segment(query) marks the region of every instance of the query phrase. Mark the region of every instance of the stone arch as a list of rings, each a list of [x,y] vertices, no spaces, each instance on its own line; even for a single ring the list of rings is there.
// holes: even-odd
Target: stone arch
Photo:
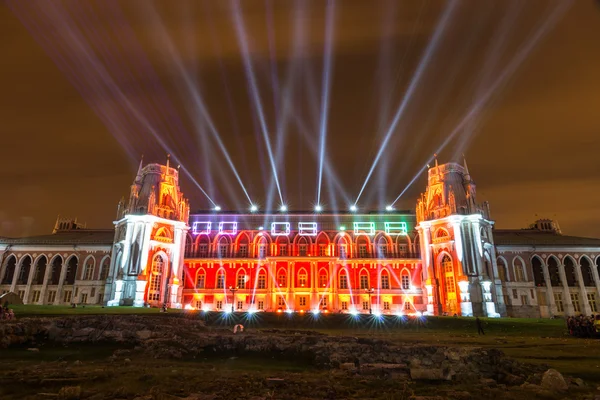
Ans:
[[[45,275],[47,267],[47,257],[44,255],[40,255],[36,260],[34,264],[35,265],[34,270],[34,276],[32,282],[33,285],[42,285],[44,282]]]
[[[16,269],[17,261],[17,259],[15,255],[11,255],[5,260],[4,273],[1,283],[4,284],[12,284],[12,283]]]
[[[528,281],[525,265],[525,261],[519,256],[517,256],[513,258],[512,265],[514,280],[518,282],[524,282]],[[543,280],[543,269],[542,271],[542,282]]]
[[[173,236],[171,230],[166,227],[160,227],[156,232],[155,237],[159,237],[171,240],[173,240]]]
[[[217,270],[215,276],[215,286],[214,284],[215,289],[221,289],[224,291],[227,287],[227,272],[225,268],[221,265]]]
[[[581,272],[584,284],[584,286],[591,287],[595,286],[593,274],[593,263],[588,256],[585,255],[580,258],[580,264]]]
[[[275,253],[279,256],[287,256],[289,255],[289,251],[290,241],[288,236],[286,235],[280,235],[276,237],[275,242]],[[283,246],[283,251],[282,249]]]
[[[251,240],[250,234],[249,231],[243,231],[239,232],[235,240],[235,251],[238,252],[240,251],[240,246],[243,245],[250,246]]]
[[[398,257],[403,258],[403,257],[407,257],[409,252],[412,252],[412,244],[409,235],[397,235],[395,240],[396,250]]]
[[[565,276],[566,280],[569,287],[577,287],[578,283],[577,276],[575,268],[577,268],[577,263],[573,257],[569,255],[563,258]]]
[[[308,273],[306,268],[305,267],[301,267],[298,271],[297,273],[298,285],[296,286],[304,287],[309,285],[308,278]],[[303,281],[303,280],[306,280],[304,284]]]
[[[391,238],[383,232],[380,232],[374,237],[373,242],[375,246],[378,258],[387,258],[392,252],[393,247],[393,242]]]
[[[254,256],[261,259],[269,256],[270,252],[270,248],[272,243],[269,236],[265,234],[260,234],[255,239],[255,252]]]
[[[561,285],[561,281],[559,271],[560,262],[556,256],[552,255],[548,258],[547,264],[550,277],[551,285],[555,287],[560,287]]]
[[[67,266],[66,274],[64,283],[68,285],[73,285],[75,282],[77,276],[77,272],[79,261],[78,257],[75,255],[71,255],[67,260],[66,264]]]
[[[59,283],[62,270],[63,266],[63,259],[60,255],[56,255],[51,259],[50,266],[51,270],[50,272],[48,284],[51,285],[58,285]]]
[[[24,285],[28,283],[28,279],[31,269],[32,262],[32,258],[28,253],[20,259],[18,271],[17,282],[18,285]]]
[[[370,257],[371,253],[371,247],[372,245],[370,239],[365,235],[357,235],[355,238],[355,245],[357,250],[355,251],[357,252],[356,256],[360,258]]]
[[[284,267],[279,267],[277,270],[276,275],[277,283],[277,287],[283,287],[283,288],[287,287],[287,279],[288,273],[286,268]]]
[[[379,269],[378,274],[378,278],[379,288],[382,289],[387,290],[392,288],[392,275],[387,267],[383,267]]]
[[[95,264],[95,258],[91,255],[90,255],[85,258],[80,279],[85,280],[94,280]]]
[[[185,240],[184,253],[186,257],[191,257],[194,253],[194,240],[190,232],[189,231],[184,235]]]
[[[213,244],[216,254],[217,258],[227,258],[231,255],[232,243],[232,239],[230,235],[224,234],[219,234],[214,239]]]
[[[539,255],[534,255],[531,259],[532,270],[534,282],[535,286],[546,286],[546,283],[544,273],[544,263]],[[515,257],[516,260],[519,257]]]
[[[500,279],[502,282],[506,282],[510,281],[510,277],[509,273],[507,260],[502,256],[498,256],[497,259],[498,274]]]

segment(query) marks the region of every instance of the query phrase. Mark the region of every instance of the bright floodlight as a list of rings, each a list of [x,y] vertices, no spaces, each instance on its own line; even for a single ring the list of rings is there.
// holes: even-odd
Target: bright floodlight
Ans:
[[[392,205],[388,205],[387,207],[386,205],[386,211],[393,211],[394,209]]]
[[[225,314],[230,314],[231,312],[231,310],[229,309],[227,309],[225,310],[224,311]]]
[[[345,226],[340,226],[339,229],[341,231],[345,231],[346,230]]]
[[[284,204],[280,206],[280,211],[282,212],[286,212],[288,209],[286,205]]]
[[[350,207],[350,211],[355,212],[357,211],[357,206],[355,205],[351,205]]]
[[[286,311],[285,312],[289,314],[292,314],[293,312],[293,310],[291,309],[286,309]]]
[[[374,311],[373,314],[376,318],[380,318],[382,316],[381,312],[377,311]]]
[[[253,203],[250,208],[251,213],[252,212],[254,212],[258,211],[258,206],[254,205]]]
[[[217,205],[215,205],[214,210],[215,211],[221,211],[221,207]]]
[[[259,230],[261,231],[265,229],[264,228],[263,226],[259,226],[258,229]]]
[[[257,311],[256,310],[252,308],[253,309],[249,309],[248,312],[248,314],[253,314]]]
[[[315,212],[321,212],[323,208],[322,207],[321,205],[316,205],[315,208]]]
[[[357,312],[356,308],[351,308],[349,312],[350,314],[354,316],[358,315],[358,310]]]
[[[317,315],[321,312],[320,311],[319,309],[315,309],[311,312],[315,315]]]

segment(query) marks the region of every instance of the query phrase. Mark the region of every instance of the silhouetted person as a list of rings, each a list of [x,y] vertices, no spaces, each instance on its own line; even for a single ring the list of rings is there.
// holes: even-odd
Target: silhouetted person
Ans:
[[[483,325],[481,319],[480,321],[479,317],[476,317],[476,320],[475,320],[478,332],[478,335],[485,335],[485,333],[483,329]]]

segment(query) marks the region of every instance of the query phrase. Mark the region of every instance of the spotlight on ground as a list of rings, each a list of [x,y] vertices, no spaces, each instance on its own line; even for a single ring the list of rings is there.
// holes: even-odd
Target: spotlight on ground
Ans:
[[[358,209],[356,205],[351,205],[349,209],[350,209],[351,212],[356,212]]]
[[[323,209],[321,205],[316,205],[314,209],[316,213],[317,212],[321,212]]]
[[[386,211],[393,211],[394,209],[392,205],[388,205],[387,207],[386,205]]]
[[[313,312],[312,313],[316,316],[320,314],[320,310],[319,309],[315,309],[311,311]]]
[[[293,310],[291,309],[286,309],[285,313],[286,312],[288,314],[292,314],[293,312]]]
[[[286,205],[284,204],[282,205],[281,205],[279,210],[282,212],[286,212],[288,209]]]
[[[373,314],[374,317],[379,319],[379,318],[383,317],[382,316],[381,312],[377,311],[374,311]]]
[[[214,207],[214,211],[221,211],[221,207],[217,205]]]
[[[257,212],[258,210],[258,206],[257,206],[253,204],[250,207],[250,211],[253,212]]]
[[[350,308],[349,314],[354,315],[352,316],[356,316],[358,315],[358,311],[354,308],[352,308],[351,310]]]
[[[248,314],[253,314],[257,311],[254,309],[249,309],[248,312]]]

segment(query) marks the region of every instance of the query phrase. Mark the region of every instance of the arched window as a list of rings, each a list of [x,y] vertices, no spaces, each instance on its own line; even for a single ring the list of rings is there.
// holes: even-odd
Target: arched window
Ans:
[[[286,269],[280,269],[277,274],[277,281],[278,287],[283,288],[287,287],[287,274],[285,270]]]
[[[389,252],[388,249],[388,243],[385,237],[381,237],[378,239],[377,246],[377,257],[380,258],[387,258]]]
[[[403,290],[409,290],[411,285],[411,282],[410,275],[409,271],[405,269],[405,270],[402,271],[401,278],[401,285]]]
[[[449,238],[449,234],[445,229],[441,228],[439,228],[436,232],[436,238],[439,239],[445,238]]]
[[[573,287],[577,286],[577,280],[575,268],[576,268],[576,264],[574,260],[574,259],[569,256],[567,256],[564,260],[564,265],[565,275],[567,283],[568,286]]]
[[[78,262],[78,258],[75,256],[71,256],[67,262],[67,268],[65,280],[65,284],[69,285],[73,285],[75,281],[77,274]]]
[[[586,286],[590,287],[595,286],[593,277],[593,273],[592,266],[590,260],[586,257],[582,257],[580,261],[582,277],[583,278],[584,286]]]
[[[102,262],[100,272],[100,280],[106,280],[108,277],[110,269],[110,258],[107,257],[102,260]]]
[[[225,287],[226,278],[225,271],[223,270],[221,270],[217,273],[215,289],[224,289]]]
[[[263,236],[258,242],[257,247],[258,245],[257,251],[257,255],[259,259],[263,259],[267,257],[268,253],[268,245],[267,241]]]
[[[37,261],[36,264],[34,277],[32,283],[35,285],[40,285],[44,283],[44,279],[46,270],[47,263],[47,259],[45,256],[41,256]]]
[[[541,259],[537,256],[532,257],[532,267],[534,282],[536,286],[546,286],[546,285],[543,268],[543,263]]]
[[[266,284],[267,278],[267,276],[264,270],[262,270],[259,272],[257,284],[257,289],[266,289],[267,283]]]
[[[369,277],[368,272],[364,269],[362,270],[361,271],[359,276],[360,282],[360,289],[368,289],[370,288],[369,281]]]
[[[62,267],[63,260],[60,256],[56,256],[52,261],[51,266],[51,268],[49,280],[49,285],[58,285],[59,283]]]
[[[240,269],[237,273],[236,286],[239,289],[247,289],[248,278],[244,269]]]
[[[380,278],[380,289],[382,289],[386,290],[391,288],[390,281],[390,276],[388,271],[387,270],[383,270],[381,273]]]
[[[299,270],[298,275],[298,286],[303,287],[305,287],[307,284],[307,273],[305,269],[303,268]]]
[[[321,269],[319,272],[319,283],[318,281],[319,288],[326,288],[328,285],[328,274],[326,270],[325,269]]]
[[[343,268],[339,273],[339,289],[349,289],[350,284],[349,283],[348,271],[347,268]]]
[[[148,297],[149,301],[160,301],[161,297],[161,290],[162,278],[164,271],[165,264],[163,258],[159,253],[153,258],[152,269],[148,293]]]
[[[94,274],[94,259],[92,258],[88,258],[85,265],[84,269],[83,280],[93,280]]]
[[[16,267],[16,257],[12,254],[7,260],[5,266],[5,270],[4,275],[2,278],[2,284],[12,284],[13,279]]]
[[[493,279],[494,278],[492,262],[488,252],[485,252],[483,262],[484,260],[484,274],[491,279]]]
[[[525,276],[523,263],[521,259],[519,258],[515,258],[514,263],[514,271],[515,281],[520,282],[526,281]],[[543,281],[543,277],[542,275],[542,279]]]
[[[445,273],[453,273],[453,264],[451,259],[448,254],[444,255],[441,261],[442,272]]]
[[[206,275],[204,269],[200,269],[197,274],[196,277],[196,281],[195,285],[196,289],[205,289],[206,285]]]
[[[307,238],[303,237],[298,240],[298,256],[303,257],[308,255],[309,248],[309,244]]]
[[[550,277],[551,285],[554,287],[560,287],[561,283],[559,271],[559,263],[557,259],[553,256],[551,256],[548,260],[548,269]]]
[[[502,282],[504,282],[508,281],[508,275],[506,263],[503,258],[498,257],[497,260],[498,271],[499,277]]]
[[[27,254],[22,260],[20,264],[19,276],[18,277],[17,284],[22,284],[20,285],[27,284],[27,283],[30,271],[32,261],[31,257]]]
[[[358,258],[366,258],[370,256],[369,239],[364,235],[360,235],[356,240],[357,244],[358,256]]]
[[[228,238],[224,236],[223,236],[219,239],[218,246],[218,257],[221,258],[227,258],[229,254],[229,250],[230,244]]]

